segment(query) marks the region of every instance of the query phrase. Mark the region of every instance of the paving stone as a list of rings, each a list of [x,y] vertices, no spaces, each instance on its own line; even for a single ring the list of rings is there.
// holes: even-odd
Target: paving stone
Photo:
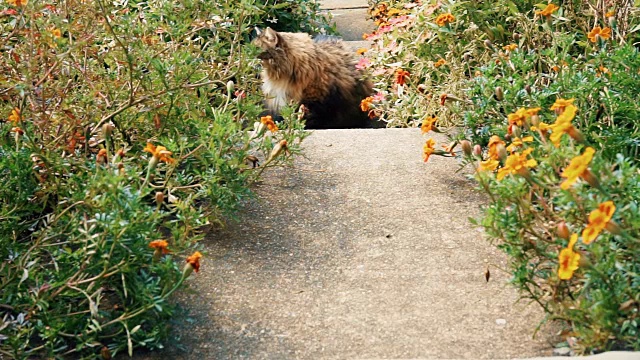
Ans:
[[[344,9],[342,10],[335,10],[331,11],[337,29],[345,41],[346,40],[354,40],[358,41],[362,40],[362,34],[372,32],[375,28],[375,24],[369,20],[366,9]]]

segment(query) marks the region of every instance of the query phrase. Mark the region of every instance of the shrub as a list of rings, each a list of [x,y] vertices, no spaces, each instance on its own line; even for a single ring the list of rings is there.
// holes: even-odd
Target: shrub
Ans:
[[[474,177],[489,199],[482,218],[476,221],[484,227],[491,241],[508,254],[512,281],[521,291],[522,297],[538,303],[548,313],[547,319],[562,321],[566,326],[565,337],[574,350],[582,353],[616,349],[640,349],[638,320],[640,285],[638,266],[640,226],[637,209],[639,200],[638,144],[640,140],[637,102],[640,67],[637,44],[637,11],[630,2],[563,2],[562,7],[525,1],[503,1],[496,3],[425,2],[422,6],[412,2],[374,2],[370,13],[380,26],[370,37],[376,42],[375,49],[365,55],[380,92],[371,107],[392,126],[421,126],[424,133],[447,129],[451,143],[442,151],[431,138],[423,148],[425,162],[433,155],[456,156],[474,169]],[[463,152],[454,150],[461,143]]]
[[[297,114],[289,110],[279,125],[257,115],[262,111],[255,49],[245,44],[253,27],[267,17],[276,17],[282,27],[296,28],[302,22],[316,30],[327,26],[312,12],[317,6],[310,1],[286,2],[274,7],[258,1],[108,2],[71,1],[64,4],[10,0],[0,15],[0,42],[4,48],[0,56],[0,180],[4,185],[0,190],[0,356],[22,359],[38,357],[97,358],[141,347],[160,348],[168,333],[167,320],[175,313],[170,297],[199,266],[199,252],[187,258],[202,237],[202,227],[232,215],[265,168],[287,164],[305,135]]]

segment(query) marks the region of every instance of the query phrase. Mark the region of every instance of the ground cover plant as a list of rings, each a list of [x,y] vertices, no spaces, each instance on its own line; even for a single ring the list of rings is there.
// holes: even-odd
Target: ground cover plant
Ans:
[[[168,333],[167,320],[174,316],[175,306],[169,299],[200,266],[203,254],[198,251],[203,227],[233,215],[265,168],[287,164],[304,136],[298,114],[291,109],[284,112],[284,121],[277,124],[269,117],[260,117],[262,99],[259,89],[257,50],[247,44],[253,27],[268,22],[279,28],[316,32],[332,30],[315,13],[318,5],[312,1],[125,1],[52,1],[4,0],[0,5],[0,251],[0,358],[106,358],[141,347],[160,348]]]
[[[512,282],[520,289],[523,298],[537,303],[547,312],[547,320],[555,320],[564,325],[563,336],[575,352],[585,353],[616,349],[640,350],[639,322],[640,292],[640,217],[638,213],[640,176],[640,106],[637,102],[640,77],[638,6],[631,1],[568,1],[544,3],[520,0],[491,2],[407,1],[371,1],[370,14],[379,27],[365,38],[374,41],[374,50],[362,51],[361,66],[371,70],[379,93],[362,103],[362,110],[381,117],[392,126],[420,126],[427,139],[422,152],[425,162],[437,155],[456,157],[472,170],[480,188],[488,195],[488,204],[478,222],[484,227],[491,241],[508,254]],[[435,131],[446,131],[450,142],[440,145],[428,136]]]

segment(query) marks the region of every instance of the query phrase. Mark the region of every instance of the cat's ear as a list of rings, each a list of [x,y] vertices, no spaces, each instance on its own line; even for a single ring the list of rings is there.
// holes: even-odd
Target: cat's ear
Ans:
[[[256,26],[255,28],[254,26],[254,32],[255,30],[256,37],[258,37],[262,35],[262,30]]]
[[[276,31],[272,29],[268,26],[264,31],[264,38],[269,45],[273,47],[277,47],[279,44],[279,37]]]

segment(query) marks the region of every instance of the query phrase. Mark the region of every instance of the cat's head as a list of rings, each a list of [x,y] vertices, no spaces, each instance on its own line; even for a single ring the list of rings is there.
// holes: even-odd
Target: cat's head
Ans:
[[[263,61],[271,63],[284,58],[285,54],[284,50],[286,46],[282,37],[274,30],[269,27],[263,30],[255,27],[256,36],[252,43],[260,48],[262,51],[257,57]]]

